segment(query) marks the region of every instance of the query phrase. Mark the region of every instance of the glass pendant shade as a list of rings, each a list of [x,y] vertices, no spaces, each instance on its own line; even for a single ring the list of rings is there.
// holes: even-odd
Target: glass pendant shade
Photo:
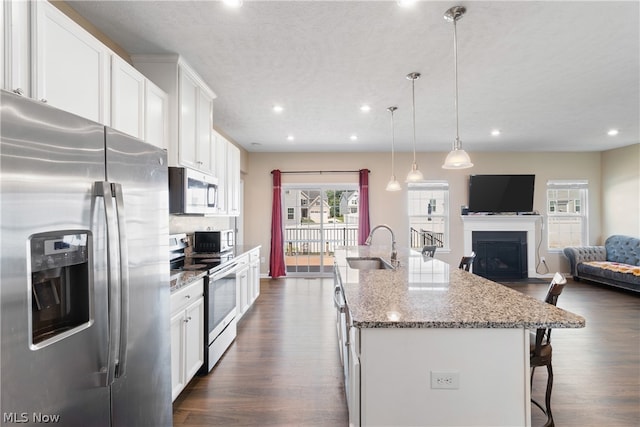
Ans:
[[[472,167],[474,165],[471,162],[470,158],[466,151],[460,148],[453,150],[449,152],[442,167],[444,169],[464,169]]]
[[[424,177],[422,173],[418,168],[417,164],[415,162],[412,164],[412,168],[411,171],[407,174],[406,181],[407,182],[409,183],[414,182],[412,183],[424,181]]]
[[[401,186],[394,175],[393,175],[390,180],[387,184],[386,189],[386,191],[399,191],[401,190]]]

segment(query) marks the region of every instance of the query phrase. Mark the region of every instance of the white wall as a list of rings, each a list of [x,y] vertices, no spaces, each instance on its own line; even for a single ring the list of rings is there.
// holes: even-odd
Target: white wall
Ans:
[[[602,194],[603,213],[602,230],[599,243],[603,243],[608,236],[615,234],[620,234],[640,237],[640,143],[634,145],[602,152]]]

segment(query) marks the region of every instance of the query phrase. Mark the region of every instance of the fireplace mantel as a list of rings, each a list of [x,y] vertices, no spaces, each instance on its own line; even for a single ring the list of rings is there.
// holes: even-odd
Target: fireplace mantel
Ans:
[[[527,269],[528,277],[538,277],[535,267],[536,233],[536,223],[542,220],[542,216],[538,215],[462,215],[461,218],[463,223],[464,237],[464,254],[470,254],[472,251],[472,231],[525,231],[527,234]]]

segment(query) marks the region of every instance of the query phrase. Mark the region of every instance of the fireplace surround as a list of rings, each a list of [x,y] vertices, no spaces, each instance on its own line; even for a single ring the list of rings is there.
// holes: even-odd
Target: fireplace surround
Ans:
[[[536,223],[542,220],[542,216],[538,215],[461,215],[461,219],[463,223],[464,254],[470,254],[473,250],[473,231],[499,231],[512,232],[517,231],[526,233],[526,273],[526,277],[532,278],[538,276],[535,270],[536,230]],[[472,270],[475,270],[475,264]]]

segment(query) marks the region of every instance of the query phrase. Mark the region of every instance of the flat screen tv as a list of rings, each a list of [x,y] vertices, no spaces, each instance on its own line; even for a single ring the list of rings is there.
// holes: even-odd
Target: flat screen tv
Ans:
[[[535,175],[471,175],[469,182],[469,204],[468,208],[469,212],[478,213],[529,213],[533,211],[533,203]]]

